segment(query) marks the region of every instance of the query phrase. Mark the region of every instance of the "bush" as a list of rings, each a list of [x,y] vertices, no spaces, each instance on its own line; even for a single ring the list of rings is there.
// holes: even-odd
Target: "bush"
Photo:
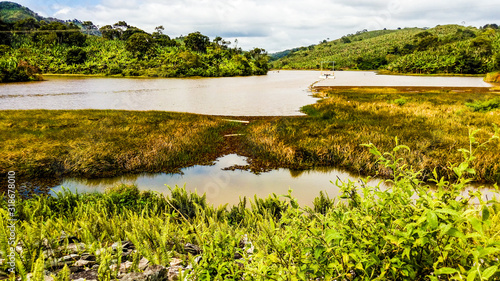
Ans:
[[[69,64],[79,64],[84,63],[87,58],[87,52],[81,48],[72,48],[67,51],[66,58],[66,63]]]
[[[470,103],[466,103],[466,107],[467,105],[472,111],[477,112],[486,112],[494,110],[500,108],[500,98],[493,98],[493,99],[482,101],[477,101]]]

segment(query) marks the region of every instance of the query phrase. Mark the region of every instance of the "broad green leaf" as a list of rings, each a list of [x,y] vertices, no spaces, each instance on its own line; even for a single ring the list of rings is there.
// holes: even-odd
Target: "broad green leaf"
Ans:
[[[459,216],[459,213],[456,211],[451,209],[445,208],[443,209],[439,209],[433,210],[437,213],[439,213],[448,214],[454,216]]]
[[[474,281],[477,274],[477,270],[478,269],[475,268],[471,269],[467,277],[467,281]]]
[[[483,206],[482,215],[482,221],[484,222],[489,219],[490,215],[490,214],[489,210],[487,206]]]
[[[462,239],[465,239],[465,235],[459,230],[458,229],[453,227],[449,231],[448,229],[447,235],[455,237]]]
[[[430,228],[435,229],[438,227],[438,219],[436,213],[432,211],[428,211],[427,214],[427,221],[429,225]]]
[[[473,217],[471,218],[469,218],[469,222],[470,222],[474,230],[476,230],[478,232],[482,233],[483,229],[482,230],[482,225],[481,220],[480,222],[477,218]]]
[[[479,250],[479,256],[477,257],[483,257],[496,253],[500,252],[500,249],[498,248],[491,247],[487,247]]]
[[[453,268],[448,267],[444,267],[442,268],[441,268],[435,271],[435,275],[448,274],[452,274],[457,272],[459,271]]]
[[[488,279],[495,274],[498,269],[498,266],[492,266],[488,268],[483,271],[481,275],[482,275],[483,278]]]
[[[333,240],[338,240],[342,239],[342,235],[337,230],[333,229],[327,229],[325,235],[325,240],[329,243]]]

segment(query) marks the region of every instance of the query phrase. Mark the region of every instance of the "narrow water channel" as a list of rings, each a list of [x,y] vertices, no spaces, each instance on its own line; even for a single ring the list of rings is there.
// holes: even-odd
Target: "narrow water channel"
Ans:
[[[289,189],[293,190],[293,195],[301,205],[311,206],[313,199],[319,195],[320,191],[327,193],[332,198],[337,197],[339,189],[334,183],[338,180],[347,181],[356,181],[360,179],[354,175],[334,169],[319,169],[303,171],[296,171],[288,169],[278,169],[256,175],[250,171],[242,170],[223,170],[234,165],[248,165],[246,158],[235,154],[230,154],[217,159],[212,166],[194,166],[182,169],[182,174],[164,174],[166,173],[132,175],[103,179],[66,179],[59,186],[55,187],[51,193],[53,195],[64,187],[72,191],[85,192],[102,192],[107,188],[123,183],[128,184],[136,184],[140,190],[153,190],[167,195],[170,193],[168,187],[185,186],[186,190],[196,191],[200,194],[206,193],[208,202],[217,206],[221,204],[237,204],[240,198],[246,197],[253,200],[254,195],[260,198],[265,198],[270,194],[283,195],[287,194]],[[370,183],[377,184],[379,180],[374,180]]]

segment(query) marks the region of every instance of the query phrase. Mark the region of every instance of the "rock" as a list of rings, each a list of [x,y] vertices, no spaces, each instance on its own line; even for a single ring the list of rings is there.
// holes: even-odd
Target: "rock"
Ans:
[[[82,259],[81,259],[77,261],[73,264],[73,266],[82,267],[88,267],[93,266],[96,262],[94,261]]]
[[[64,256],[59,259],[59,263],[60,262],[75,261],[79,259],[80,259],[80,255],[76,254],[72,254]]]
[[[135,250],[129,249],[127,249],[126,253],[125,250],[122,254],[122,259],[123,257],[126,261],[128,258]]]
[[[133,263],[129,261],[127,261],[125,262],[120,264],[119,271],[121,273],[127,273],[132,266]],[[110,266],[111,270],[114,271],[116,270],[117,266],[116,264]]]
[[[67,238],[68,242],[69,243],[76,243],[80,242],[79,239],[75,236],[68,236],[63,230],[62,233],[60,237],[59,238],[59,243],[61,243],[65,241]]]
[[[97,270],[86,270],[88,271],[83,271],[76,273],[71,274],[70,277],[71,280],[80,280],[78,279],[89,281],[97,280],[98,278],[98,274]]]
[[[139,262],[138,267],[141,270],[145,270],[147,267],[149,263],[149,259],[148,261],[144,256]]]
[[[179,280],[179,273],[183,271],[183,268],[180,266],[171,266],[168,271],[168,281],[175,281]]]
[[[194,255],[198,255],[202,252],[200,247],[196,245],[190,243],[186,243],[184,247],[184,249],[185,251]]]
[[[74,260],[70,260],[62,261],[60,259],[52,258],[53,259],[49,259],[49,267],[53,269],[60,269],[64,267],[66,265],[71,266],[74,262]]]
[[[123,253],[124,252],[128,252],[129,250],[133,250],[135,249],[135,245],[129,241],[121,241],[121,245]],[[118,246],[119,244],[120,243],[116,242],[112,244],[111,247],[113,250],[114,251],[118,250]]]
[[[143,274],[146,276],[146,280],[151,281],[167,281],[168,279],[168,271],[164,266],[158,265],[150,265]]]
[[[44,281],[54,281],[54,278],[51,276],[45,274],[44,277]],[[26,277],[28,278],[25,280],[29,281],[34,280],[33,277],[33,273],[28,273]],[[37,279],[36,281],[38,281]]]
[[[96,261],[96,256],[88,253],[84,253],[81,255],[81,259],[88,261]]]
[[[75,273],[85,271],[85,268],[84,267],[74,266],[70,266],[69,269],[71,273]]]
[[[254,246],[253,246],[252,242],[249,241],[247,234],[245,234],[242,239],[241,239],[239,243],[239,247],[243,249],[247,248],[246,253],[249,254],[253,254],[254,250]]]
[[[140,281],[145,280],[145,277],[143,273],[136,272],[132,272],[125,275],[119,280],[124,281]]]
[[[182,264],[183,260],[177,258],[173,258],[169,261],[171,262],[169,263],[171,267],[178,266]]]
[[[120,280],[125,281],[165,281],[169,280],[168,277],[168,272],[166,268],[162,266],[158,265],[151,265],[142,273],[135,272],[124,275]]]
[[[84,243],[71,243],[70,245],[69,243],[67,247],[65,247],[63,246],[61,250],[63,251],[67,251],[73,253],[78,253],[85,250],[86,247]]]

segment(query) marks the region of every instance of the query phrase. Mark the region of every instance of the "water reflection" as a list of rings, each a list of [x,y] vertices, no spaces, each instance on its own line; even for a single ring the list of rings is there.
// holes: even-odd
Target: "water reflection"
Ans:
[[[360,182],[360,177],[335,169],[326,167],[310,170],[300,170],[280,169],[258,174],[243,170],[230,170],[224,169],[236,165],[248,165],[247,158],[234,154],[230,154],[217,159],[212,166],[194,166],[182,169],[182,174],[167,174],[163,173],[151,174],[127,175],[113,178],[93,179],[65,179],[62,184],[53,188],[49,194],[53,195],[63,187],[75,192],[103,192],[106,188],[115,186],[121,183],[128,184],[136,184],[140,190],[152,190],[167,195],[171,194],[168,187],[184,186],[187,190],[201,194],[205,193],[209,203],[217,206],[227,204],[231,205],[236,204],[245,196],[252,199],[256,196],[263,199],[273,193],[279,195],[286,195],[289,189],[293,190],[293,195],[302,206],[311,206],[314,199],[322,190],[332,198],[339,196],[339,190],[335,183],[337,180],[345,183],[349,181]],[[467,199],[469,191],[475,191],[480,190],[483,194],[483,200],[493,199],[496,193],[491,185],[484,187],[477,185],[471,185],[461,193]],[[380,179],[372,179],[368,184],[372,186],[379,184],[382,189],[390,188],[390,184]],[[476,198],[469,203],[474,204],[480,203]]]
[[[272,193],[279,195],[287,194],[289,189],[293,189],[293,194],[301,205],[311,206],[314,198],[319,195],[320,191],[326,192],[331,198],[338,196],[338,188],[330,181],[334,182],[338,179],[347,182],[348,180],[357,181],[356,177],[347,173],[334,169],[311,170],[301,171],[285,169],[279,169],[257,175],[245,170],[222,170],[233,165],[248,165],[246,158],[235,154],[231,154],[220,158],[212,166],[195,166],[183,169],[181,174],[151,174],[129,175],[114,178],[102,179],[67,179],[59,186],[55,187],[51,193],[61,190],[61,185],[73,191],[86,192],[102,192],[106,187],[110,187],[120,183],[135,184],[142,190],[152,190],[166,194],[170,193],[167,186],[185,186],[187,190],[206,193],[208,202],[215,205],[226,204],[232,205],[238,203],[240,197],[254,198],[254,195],[263,198]],[[372,183],[377,185],[377,180]]]

